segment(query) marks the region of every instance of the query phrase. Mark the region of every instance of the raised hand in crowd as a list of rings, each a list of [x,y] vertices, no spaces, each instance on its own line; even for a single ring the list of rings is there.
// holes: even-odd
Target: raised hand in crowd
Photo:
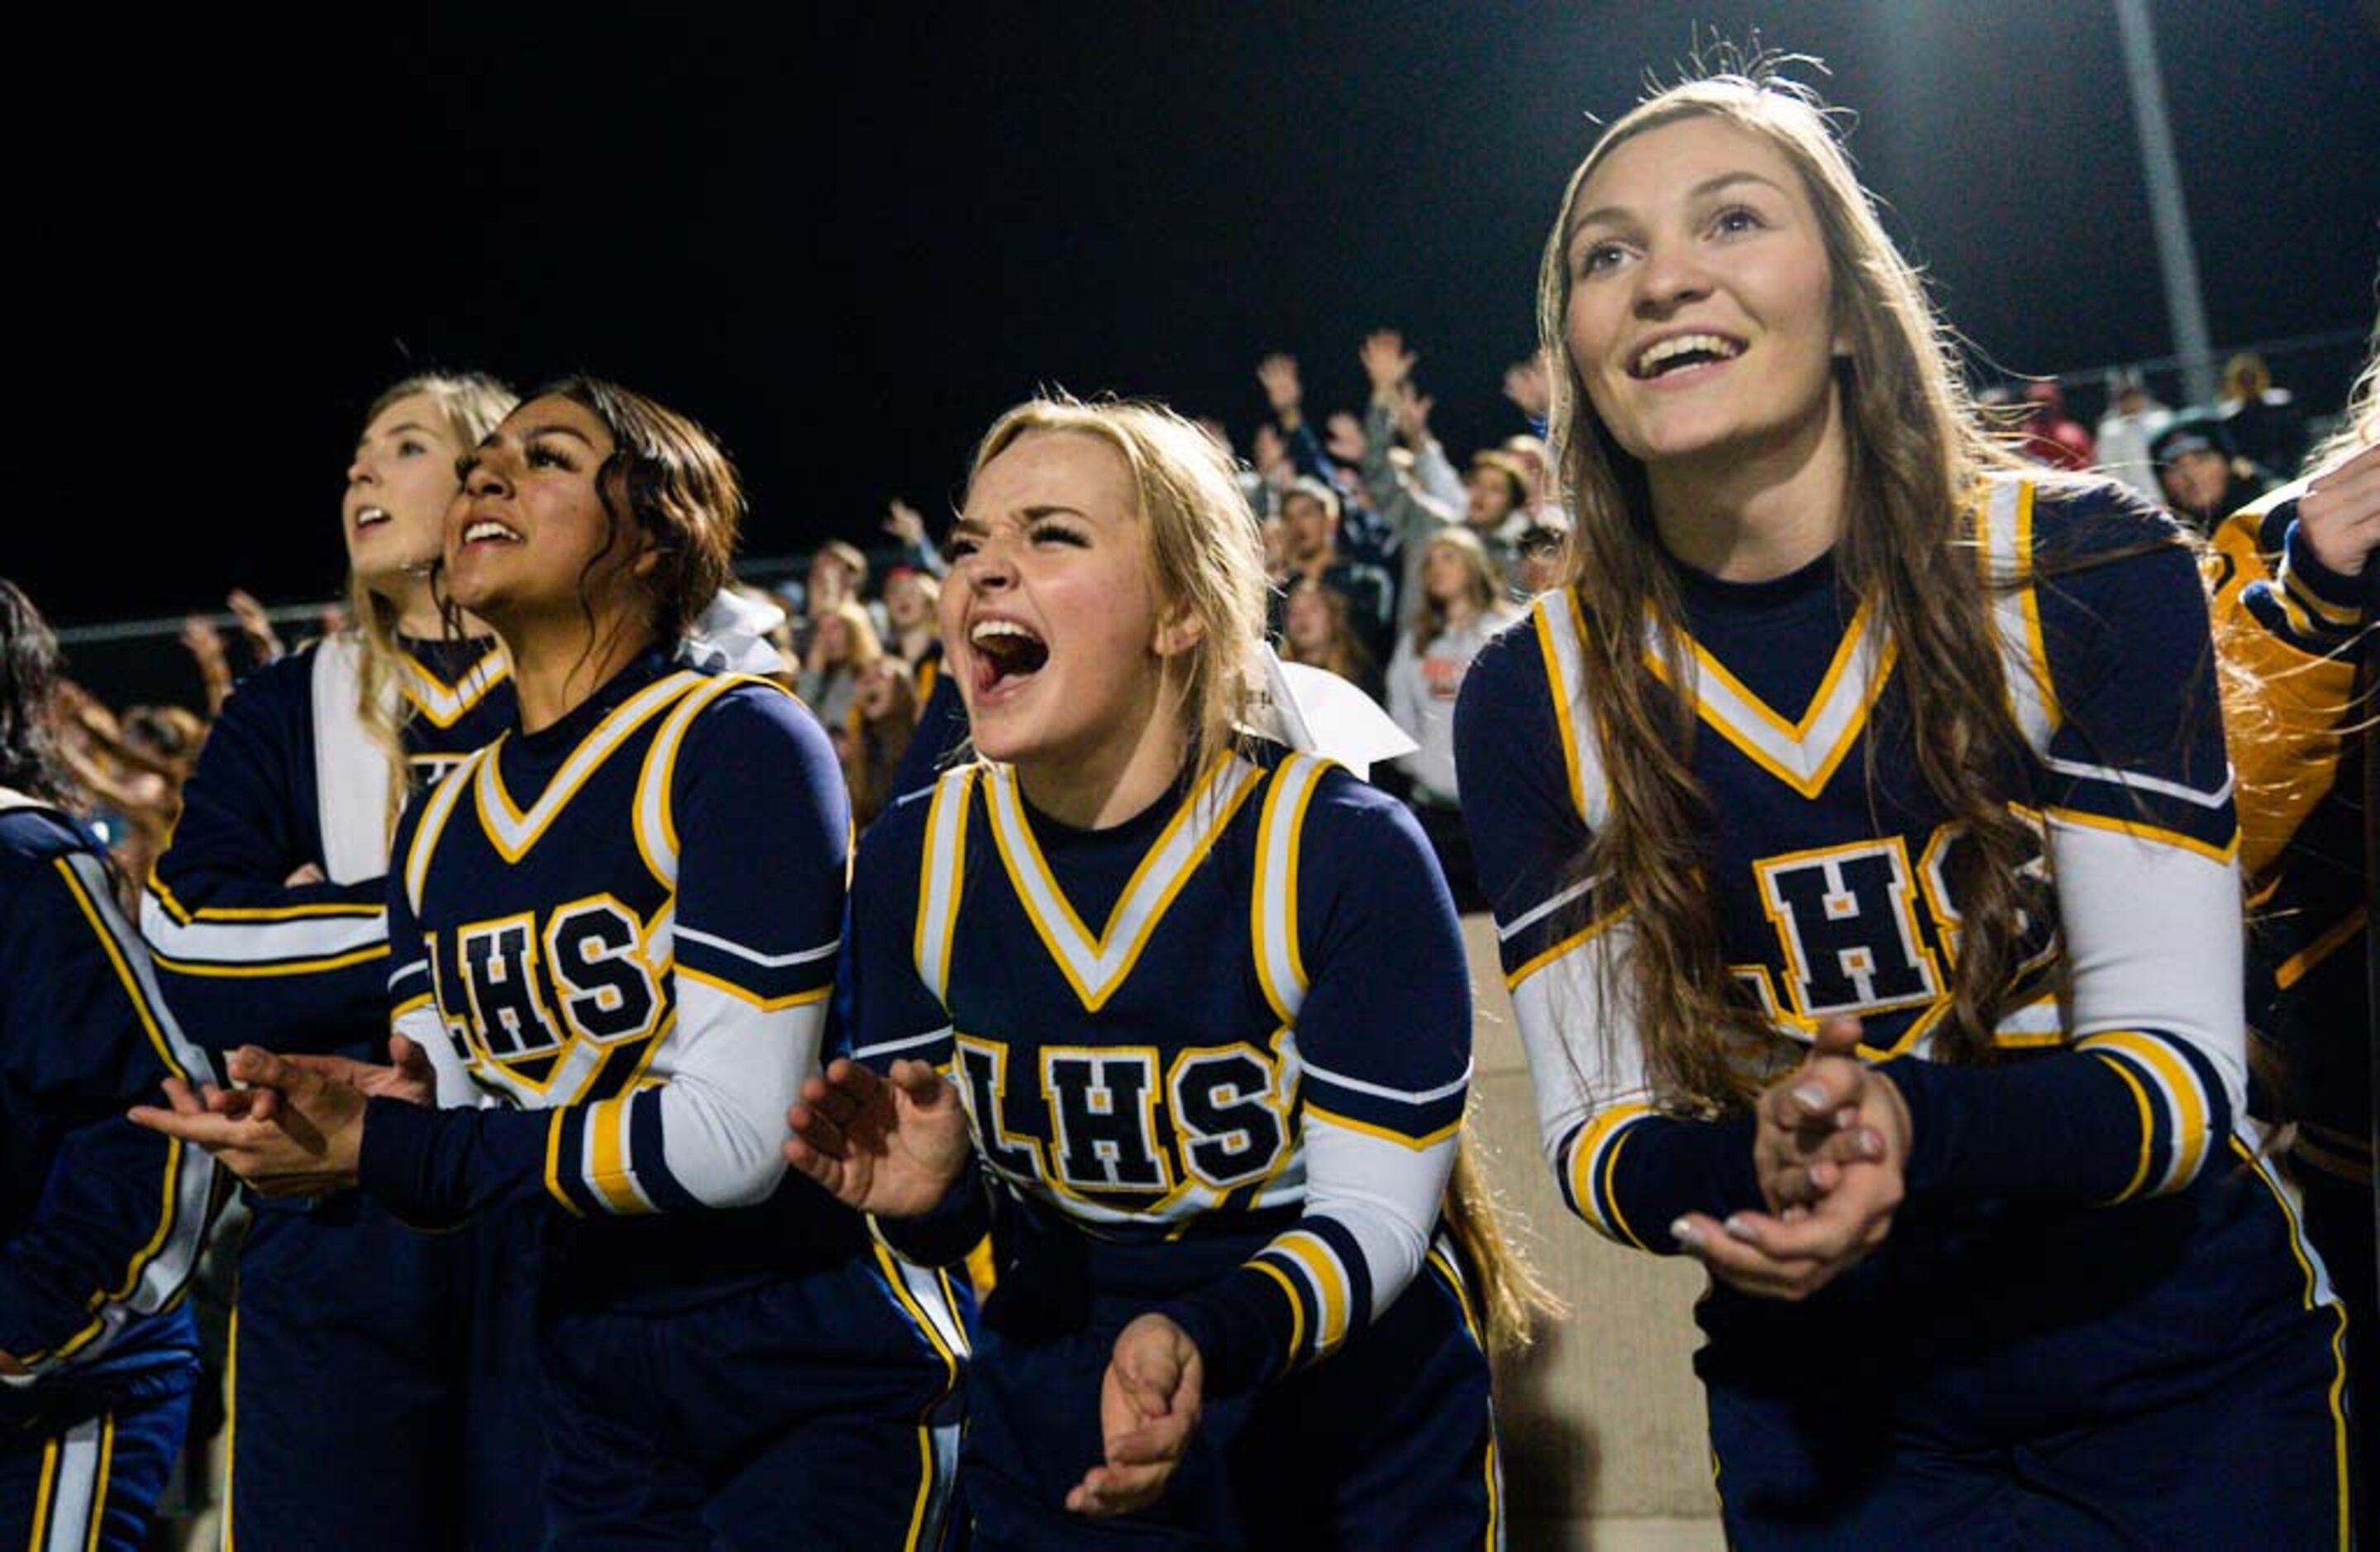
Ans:
[[[1283,431],[1294,430],[1302,421],[1303,388],[1296,358],[1283,353],[1273,353],[1263,358],[1257,365],[1256,374],[1266,394],[1269,408]]]
[[[258,664],[277,661],[285,649],[263,605],[252,595],[243,589],[234,588],[226,601]]]
[[[946,573],[948,564],[929,536],[925,516],[921,511],[896,497],[889,502],[881,529],[899,542],[905,553],[917,565],[937,576]]]
[[[185,619],[178,637],[194,661],[201,679],[208,716],[218,715],[234,685],[223,637],[215,624],[204,615],[193,613]]]
[[[1396,387],[1408,382],[1419,358],[1406,347],[1401,332],[1391,329],[1380,329],[1366,335],[1359,349],[1359,358],[1370,382],[1373,403],[1385,405],[1390,403]]]
[[[1543,427],[1551,412],[1551,385],[1542,356],[1534,356],[1509,365],[1502,379],[1502,394],[1535,425]]]
[[[1418,450],[1434,441],[1429,426],[1429,418],[1435,404],[1434,397],[1420,393],[1409,378],[1395,385],[1389,404],[1399,434],[1407,446]]]
[[[882,530],[908,547],[915,547],[922,543],[927,536],[923,513],[897,498],[893,498],[888,503],[887,515],[881,526]]]

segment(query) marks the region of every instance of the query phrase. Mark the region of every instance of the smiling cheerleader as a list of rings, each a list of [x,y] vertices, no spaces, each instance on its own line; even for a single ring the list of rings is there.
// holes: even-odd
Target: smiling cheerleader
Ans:
[[[2246,1114],[2236,828],[2199,576],[2171,521],[2107,484],[2047,478],[1995,450],[1957,383],[1944,333],[1812,100],[1766,65],[1665,91],[1611,125],[1572,177],[1543,261],[1540,310],[1566,502],[1578,519],[1567,584],[1481,653],[1461,692],[1456,741],[1466,808],[1538,1095],[1544,1143],[1571,1207],[1619,1243],[1701,1259],[1715,1285],[1697,1307],[1718,1486],[1732,1546],[2338,1546],[2349,1521],[2338,1305]]]

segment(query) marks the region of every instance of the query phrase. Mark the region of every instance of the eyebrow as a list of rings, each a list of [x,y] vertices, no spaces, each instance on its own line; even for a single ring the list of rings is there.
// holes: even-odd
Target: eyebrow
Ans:
[[[1755,183],[1784,193],[1782,188],[1772,179],[1750,170],[1736,170],[1714,175],[1687,189],[1686,198],[1689,201],[1704,200],[1739,183]],[[1632,213],[1623,207],[1607,205],[1579,213],[1572,221],[1569,229],[1570,237],[1589,224],[1616,223]]]
[[[388,429],[382,435],[391,437],[408,431],[428,435],[436,434],[431,428],[420,422],[407,421],[399,423]],[[359,448],[371,439],[370,431],[358,437],[357,444]]]
[[[1090,521],[1089,515],[1078,509],[1060,503],[1041,503],[1022,507],[1008,515],[1011,520],[1025,525],[1051,515],[1069,515]],[[994,519],[980,518],[961,515],[953,521],[952,532],[979,532],[987,528]]]
[[[590,437],[570,426],[561,423],[549,423],[526,428],[516,439],[523,443],[539,437],[550,435],[565,435],[578,441],[591,450],[594,445]]]
[[[595,448],[591,439],[573,427],[561,423],[548,423],[523,428],[512,440],[522,445],[541,436],[563,435],[577,440],[591,451]],[[507,439],[501,428],[490,432],[478,445],[479,450],[498,445]],[[476,456],[477,448],[471,455]]]

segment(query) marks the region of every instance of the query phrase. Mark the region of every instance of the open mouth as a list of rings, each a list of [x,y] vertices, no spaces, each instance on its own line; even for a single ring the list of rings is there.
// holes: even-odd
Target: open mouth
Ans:
[[[368,506],[358,510],[354,515],[353,522],[354,528],[358,532],[385,524],[392,520],[391,515],[383,508],[376,506]]]
[[[465,546],[484,542],[505,543],[520,543],[522,539],[517,531],[499,522],[489,519],[479,519],[468,524],[462,535]]]
[[[989,619],[977,622],[967,637],[977,661],[977,684],[979,691],[994,690],[1034,674],[1046,665],[1049,658],[1049,647],[1038,636],[1018,623],[1004,619]]]
[[[1742,354],[1743,343],[1715,333],[1700,333],[1671,336],[1656,342],[1639,352],[1629,363],[1629,375],[1641,381],[1650,381],[1696,367],[1730,360]]]

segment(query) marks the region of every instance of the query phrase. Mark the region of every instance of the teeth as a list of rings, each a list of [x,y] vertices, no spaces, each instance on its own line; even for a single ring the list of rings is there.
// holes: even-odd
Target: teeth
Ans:
[[[1639,354],[1632,370],[1639,376],[1654,375],[1669,361],[1691,354],[1706,354],[1730,360],[1740,354],[1740,346],[1721,336],[1708,333],[1694,333],[1670,337],[1656,343]]]
[[[468,525],[463,537],[466,543],[492,539],[512,541],[516,540],[517,536],[504,525],[490,520],[480,520]]]
[[[970,633],[970,640],[981,642],[997,637],[1013,637],[1031,641],[1039,640],[1033,633],[1014,622],[998,619],[979,621]]]
[[[373,506],[360,509],[358,513],[355,520],[358,527],[366,527],[389,520],[390,515],[385,509]]]

